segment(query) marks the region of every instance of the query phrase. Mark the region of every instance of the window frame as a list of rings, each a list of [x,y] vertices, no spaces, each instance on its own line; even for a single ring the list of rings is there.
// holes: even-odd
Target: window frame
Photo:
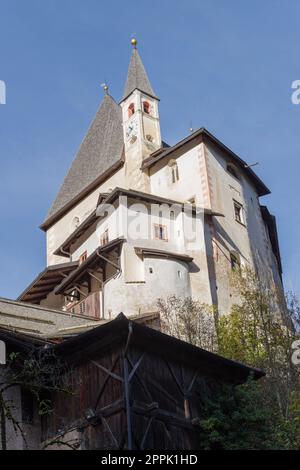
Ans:
[[[133,102],[129,104],[128,109],[128,118],[131,118],[135,113],[135,102],[134,104]]]
[[[235,221],[244,226],[246,226],[245,221],[245,217],[244,208],[243,204],[242,204],[234,199],[233,200],[234,215]],[[237,217],[236,207],[237,208],[239,209],[239,217]]]
[[[167,226],[163,224],[157,223],[155,223],[154,226],[154,236],[155,240],[168,241],[168,235]],[[165,234],[166,235],[162,238],[159,236],[157,236],[157,230],[163,230],[163,232],[160,232]]]
[[[241,269],[241,262],[240,257],[237,253],[233,252],[230,252],[230,259],[231,269],[234,273],[235,272]]]
[[[171,170],[171,176],[172,184],[175,184],[178,180],[179,182],[179,171],[177,161],[170,166]]]
[[[143,112],[148,115],[150,115],[150,103],[147,101],[143,101]]]

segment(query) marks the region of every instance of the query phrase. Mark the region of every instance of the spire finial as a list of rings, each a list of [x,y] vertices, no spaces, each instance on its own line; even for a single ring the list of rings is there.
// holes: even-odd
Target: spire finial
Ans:
[[[106,82],[102,83],[101,86],[102,88],[106,95],[107,93],[108,95],[109,88]]]
[[[137,45],[137,40],[134,36],[131,40],[131,45],[134,46],[132,47],[136,49]]]

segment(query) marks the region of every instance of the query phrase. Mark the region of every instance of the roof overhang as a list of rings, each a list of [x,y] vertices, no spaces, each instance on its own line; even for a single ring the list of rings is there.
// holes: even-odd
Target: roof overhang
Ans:
[[[190,367],[195,367],[209,376],[218,376],[226,380],[231,383],[241,383],[247,380],[252,373],[256,380],[265,375],[263,371],[258,369],[249,367],[244,364],[225,358],[163,333],[155,329],[139,324],[135,321],[131,321],[121,314],[113,320],[89,331],[79,335],[53,347],[55,354],[74,364],[90,359],[95,354],[99,356],[107,353],[126,344],[131,344],[160,357],[170,357],[172,360],[177,361]]]
[[[161,160],[166,157],[170,157],[172,153],[180,149],[194,140],[196,145],[202,141],[208,141],[215,145],[237,164],[238,166],[242,168],[257,189],[258,195],[262,196],[270,194],[270,190],[247,164],[247,163],[232,151],[213,135],[204,128],[200,128],[173,146],[165,150],[161,149],[155,152],[143,161],[141,168],[143,170],[151,167]]]
[[[172,206],[178,206],[179,210],[183,209],[185,203],[179,201],[173,200],[155,195],[133,190],[116,187],[112,192],[108,194],[106,198],[102,199],[100,204],[98,206],[82,223],[56,250],[54,254],[59,256],[70,257],[70,246],[74,243],[97,221],[100,216],[101,211],[101,207],[105,207],[106,204],[112,203],[121,196],[128,196],[126,197],[144,201],[148,203],[153,203],[166,204]],[[207,208],[202,208],[189,203],[191,210],[201,212],[202,210],[205,216],[217,216],[224,217],[224,214],[212,210]]]
[[[118,250],[125,240],[122,238],[118,238],[113,240],[105,245],[98,248],[67,277],[54,289],[54,294],[64,294],[68,290],[74,287],[78,283],[88,274],[88,269],[92,268],[96,265],[104,266],[109,260],[104,260],[104,255],[113,252],[114,250]]]
[[[64,278],[77,268],[78,264],[78,260],[74,262],[72,262],[49,266],[37,276],[34,280],[20,295],[17,299],[17,301],[28,302],[28,303],[37,304],[47,296],[57,285],[61,283]]]
[[[106,171],[96,179],[75,197],[63,207],[52,216],[46,219],[40,226],[43,231],[47,230],[69,210],[77,204],[94,190],[104,181],[112,174],[119,170],[123,166],[125,162],[125,158],[123,154],[120,160],[113,165]]]
[[[136,88],[124,97],[122,99],[119,103],[120,104],[125,101],[126,101],[129,96],[133,94],[136,90],[145,95],[146,96],[147,96],[158,101],[160,101],[160,99],[156,96],[153,94],[148,93],[137,87]]]
[[[163,250],[155,249],[151,248],[135,247],[135,252],[140,255],[154,257],[164,258],[171,259],[175,259],[186,262],[188,263],[193,261],[193,257],[190,256],[183,253],[171,252]]]

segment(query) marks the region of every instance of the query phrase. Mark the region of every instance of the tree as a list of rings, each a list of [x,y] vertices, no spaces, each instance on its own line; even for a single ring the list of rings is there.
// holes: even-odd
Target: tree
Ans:
[[[246,383],[235,387],[226,385],[223,385],[214,396],[213,399],[205,397],[202,409],[203,417],[201,421],[201,433],[200,442],[201,448],[205,450],[218,449],[230,450],[245,449],[252,450],[271,449],[276,447],[272,426],[272,417],[269,408],[265,407],[261,402],[260,390],[255,381],[250,378]]]
[[[11,353],[8,358],[8,362],[0,378],[0,418],[1,444],[2,450],[7,450],[7,423],[10,422],[16,434],[19,433],[26,443],[26,437],[20,422],[15,416],[16,404],[9,397],[8,392],[13,388],[18,387],[30,393],[34,399],[37,405],[39,416],[49,414],[53,412],[51,401],[47,398],[48,392],[59,391],[66,393],[70,393],[69,380],[71,371],[69,367],[56,357],[51,349],[36,349],[34,348],[26,354],[16,353]]]
[[[213,351],[217,351],[216,319],[215,310],[213,307],[190,298],[180,298],[175,296],[171,296],[165,299],[158,299],[157,305],[160,315],[161,329],[168,334],[207,350]]]
[[[249,398],[252,403],[260,403],[269,414],[268,423],[272,427],[273,445],[281,448],[300,449],[300,366],[293,364],[292,359],[293,352],[292,345],[299,336],[298,332],[300,325],[300,308],[296,296],[290,293],[284,299],[281,290],[267,284],[256,274],[250,270],[236,270],[232,279],[232,287],[237,293],[238,303],[234,304],[228,314],[217,318],[214,308],[199,303],[191,299],[180,299],[173,297],[164,301],[159,300],[158,305],[162,320],[162,327],[164,331],[199,346],[222,355],[231,359],[243,362],[251,366],[263,369],[266,373],[266,378],[260,380],[256,386],[260,399],[254,401]],[[218,406],[225,405],[221,398]],[[240,406],[241,402],[237,399],[236,404]],[[246,427],[242,426],[239,431],[243,431]],[[255,407],[251,410],[255,413]],[[228,420],[231,424],[235,422]]]

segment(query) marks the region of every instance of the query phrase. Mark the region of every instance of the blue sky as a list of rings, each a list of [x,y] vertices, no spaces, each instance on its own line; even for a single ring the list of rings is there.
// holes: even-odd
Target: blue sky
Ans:
[[[0,106],[0,150],[1,168],[0,203],[0,296],[15,298],[45,266],[45,236],[39,227],[102,99],[100,84],[107,79],[111,94],[118,100],[122,95],[130,54],[130,37],[134,32],[138,37],[140,53],[155,91],[161,99],[160,114],[163,139],[172,144],[187,135],[191,120],[194,128],[204,126],[249,163],[261,162],[255,169],[273,193],[262,200],[277,217],[286,287],[300,293],[299,267],[300,261],[299,175],[300,165],[300,107],[291,103],[291,83],[300,78],[299,46],[300,40],[300,2],[270,0],[245,2],[236,0],[141,0],[137,2],[86,0],[0,0],[0,79],[7,83],[7,104]]]

